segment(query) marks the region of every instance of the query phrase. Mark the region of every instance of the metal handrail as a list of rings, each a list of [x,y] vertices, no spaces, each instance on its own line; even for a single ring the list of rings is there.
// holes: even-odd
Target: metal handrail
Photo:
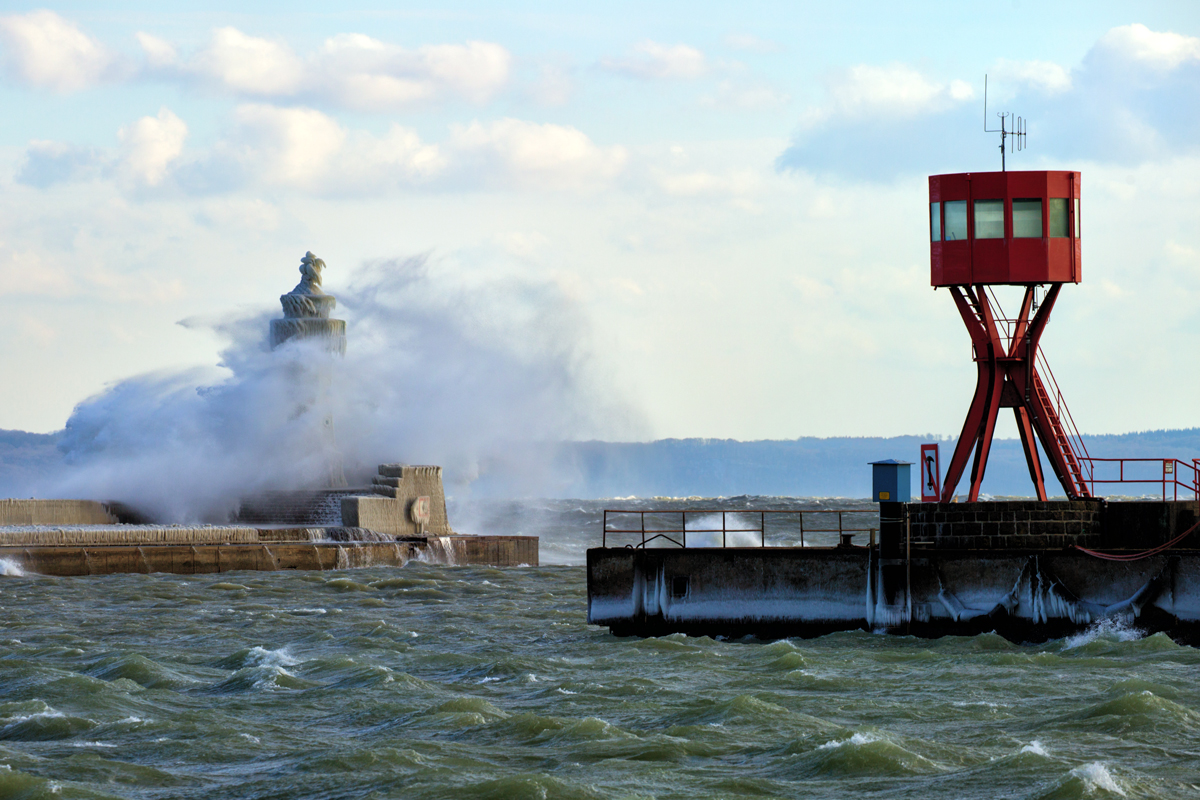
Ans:
[[[603,514],[602,535],[602,546],[607,547],[607,534],[640,534],[641,540],[635,547],[641,548],[658,539],[663,539],[683,548],[687,548],[687,533],[722,533],[722,547],[727,547],[727,533],[749,533],[758,532],[760,536],[760,546],[765,547],[766,515],[771,514],[799,515],[800,523],[800,546],[804,548],[804,514],[838,514],[838,528],[810,528],[809,533],[837,533],[840,539],[847,534],[870,533],[872,545],[878,528],[845,528],[844,515],[849,514],[877,515],[879,511],[871,509],[773,509],[769,510],[689,509],[649,509],[643,510],[605,509]],[[663,515],[680,514],[680,528],[657,528],[646,529],[646,515]],[[687,528],[686,520],[688,515],[721,515],[722,523],[720,528]],[[758,526],[747,528],[730,528],[727,523],[727,514],[758,515]],[[608,518],[610,514],[615,515],[639,515],[639,528],[609,528]],[[678,540],[666,534],[682,534]]]
[[[1089,482],[1093,485],[1092,493],[1094,493],[1094,484],[1161,484],[1163,501],[1167,500],[1167,489],[1169,485],[1172,490],[1172,499],[1178,500],[1180,488],[1192,492],[1194,498],[1200,499],[1200,459],[1194,459],[1190,462],[1172,458],[1086,458],[1090,463],[1118,463],[1118,477],[1114,479],[1103,479],[1094,477],[1094,467],[1091,471]],[[1125,476],[1125,465],[1127,463],[1157,463],[1162,465],[1162,474],[1156,478],[1133,478]],[[1190,483],[1180,480],[1181,467],[1192,471],[1192,479]],[[1166,472],[1168,463],[1172,466],[1171,473]]]
[[[1094,460],[1090,455],[1069,408],[1063,401],[1062,394],[1050,365],[1043,353],[1039,349],[1037,356],[1037,362],[1048,381],[1047,388],[1053,389],[1057,415],[1068,437],[1068,444],[1071,448],[1076,459],[1082,468],[1084,462],[1088,462],[1088,472],[1087,476],[1081,476],[1087,484],[1095,474],[1091,464]]]

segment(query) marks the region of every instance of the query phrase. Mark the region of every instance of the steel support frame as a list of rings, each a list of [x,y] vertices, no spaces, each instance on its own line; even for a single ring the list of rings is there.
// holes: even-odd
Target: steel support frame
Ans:
[[[1063,438],[1061,423],[1045,392],[1036,367],[1037,347],[1062,285],[1054,282],[1039,309],[1033,312],[1034,284],[1027,285],[1009,344],[1006,349],[984,284],[949,286],[950,291],[971,337],[978,371],[977,387],[943,483],[941,502],[951,502],[969,458],[974,451],[969,502],[978,500],[1000,407],[1013,408],[1029,471],[1039,500],[1045,500],[1047,495],[1037,447],[1038,439],[1068,499],[1090,496],[1086,486],[1078,485],[1071,474],[1063,448],[1068,445]]]

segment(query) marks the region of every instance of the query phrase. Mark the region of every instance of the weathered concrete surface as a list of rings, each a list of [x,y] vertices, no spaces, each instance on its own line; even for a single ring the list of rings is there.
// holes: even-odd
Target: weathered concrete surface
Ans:
[[[95,525],[116,524],[118,520],[105,505],[99,502],[87,500],[53,499],[0,499],[0,526],[29,525]]]
[[[1129,563],[1100,560],[1077,551],[951,552],[916,548],[907,559],[880,559],[877,548],[615,549],[588,550],[588,622],[606,626],[619,635],[659,635],[676,632],[698,635],[814,636],[841,629],[862,629],[935,636],[996,631],[1016,641],[1039,640],[1069,634],[1106,618],[1155,631],[1164,631],[1180,640],[1200,644],[1200,550],[1181,550]]]
[[[366,528],[395,535],[408,536],[425,534],[434,535],[449,535],[454,534],[448,523],[441,467],[386,464],[379,467],[379,476],[373,478],[372,495],[343,497],[341,501],[342,526]],[[430,498],[430,516],[422,531],[413,519],[411,512],[416,499],[423,496]]]
[[[588,622],[611,627],[616,634],[656,635],[671,632],[702,634],[755,632],[761,635],[786,635],[802,626],[807,635],[865,627],[869,558],[866,548],[719,548],[667,549],[600,548],[588,550]]]
[[[120,573],[150,573],[157,572],[183,574],[215,573],[245,570],[268,571],[291,569],[324,570],[371,566],[401,566],[415,556],[415,546],[401,543],[324,544],[306,543],[107,546],[85,547],[0,547],[0,558],[8,559],[27,573],[56,576],[81,576]]]
[[[341,542],[286,541],[261,543],[58,546],[24,546],[0,545],[0,558],[6,559],[28,573],[56,576],[76,576],[160,572],[182,574],[226,572],[244,570],[269,571],[293,569],[324,570],[385,566],[402,566],[411,560],[452,565],[485,565],[501,567],[536,566],[538,562],[538,541],[536,537],[504,536],[448,536],[444,537],[416,537],[409,541]]]
[[[167,526],[106,524],[101,525],[51,526],[36,526],[32,525],[0,527],[0,546],[118,545],[123,544],[145,545],[170,544],[258,543],[259,537],[256,528],[223,526]]]

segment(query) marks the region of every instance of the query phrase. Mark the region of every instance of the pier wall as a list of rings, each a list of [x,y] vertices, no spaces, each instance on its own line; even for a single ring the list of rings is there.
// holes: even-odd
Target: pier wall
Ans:
[[[217,573],[244,570],[266,571],[289,570],[328,570],[380,566],[401,566],[412,560],[451,565],[481,565],[501,567],[538,566],[538,537],[516,536],[449,536],[407,541],[345,542],[279,541],[183,544],[102,544],[22,545],[0,538],[0,556],[27,572],[55,576],[76,576],[158,572],[182,574]]]
[[[1016,641],[1034,641],[1068,634],[1107,618],[1200,645],[1200,533],[1192,535],[1165,552],[1128,561],[1103,560],[1071,546],[1078,545],[1136,556],[1189,530],[1196,522],[1196,503],[1091,503],[883,504],[878,545],[864,547],[646,548],[596,548],[588,551],[588,620],[621,635],[659,635],[676,632],[698,635],[813,636],[836,630],[861,629],[934,636],[996,631]]]
[[[118,519],[103,503],[87,500],[49,499],[0,499],[0,526],[29,525],[104,525],[118,523]]]
[[[1193,526],[1197,520],[1196,501],[1129,501],[1081,500],[1077,501],[1006,501],[967,503],[908,503],[906,507],[910,536],[914,545],[939,549],[964,550],[1059,549],[1073,545],[1093,549],[1120,549],[1145,550],[1166,542]],[[1199,531],[1194,537],[1194,545],[1200,546]]]

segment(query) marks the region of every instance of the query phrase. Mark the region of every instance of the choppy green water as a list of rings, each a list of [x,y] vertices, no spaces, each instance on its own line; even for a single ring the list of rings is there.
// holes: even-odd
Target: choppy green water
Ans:
[[[1100,628],[1074,639],[1023,647],[993,636],[930,641],[859,633],[768,643],[670,637],[656,640],[618,639],[585,624],[585,573],[579,566],[500,570],[411,564],[404,568],[330,573],[232,573],[219,576],[121,575],[88,579],[0,578],[0,797],[313,798],[860,797],[975,798],[1194,797],[1200,794],[1200,651],[1125,630]]]

